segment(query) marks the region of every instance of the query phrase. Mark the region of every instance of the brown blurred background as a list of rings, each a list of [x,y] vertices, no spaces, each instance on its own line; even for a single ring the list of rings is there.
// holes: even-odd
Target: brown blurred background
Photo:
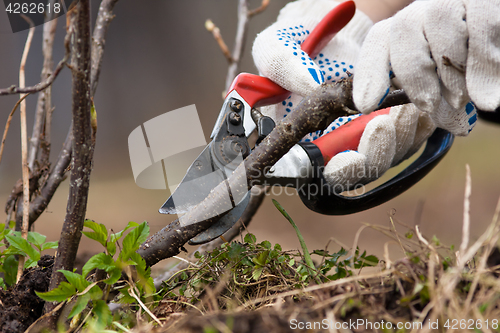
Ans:
[[[95,102],[98,114],[98,129],[94,168],[92,172],[87,217],[119,231],[130,221],[148,221],[152,231],[157,231],[173,220],[172,216],[159,215],[158,210],[169,194],[164,191],[142,189],[135,185],[128,155],[127,139],[130,132],[144,122],[163,113],[191,104],[196,105],[207,140],[221,107],[227,63],[216,43],[204,27],[205,20],[210,18],[220,29],[227,44],[232,48],[236,24],[237,0],[139,1],[122,0],[115,6],[116,17],[110,26],[101,76]],[[471,238],[476,239],[491,221],[500,192],[500,157],[498,153],[500,138],[500,126],[479,122],[468,138],[457,138],[449,154],[425,179],[398,198],[376,208],[348,216],[322,216],[306,209],[297,196],[274,196],[292,216],[303,233],[310,250],[324,247],[332,236],[351,247],[357,231],[365,222],[390,226],[389,213],[395,213],[395,218],[411,226],[418,222],[424,235],[430,238],[435,234],[444,244],[460,244],[466,162],[470,165],[472,177]],[[28,31],[12,34],[7,17],[0,4],[0,88],[18,84],[18,68]],[[259,239],[280,243],[285,249],[298,248],[299,244],[292,228],[272,204],[269,196],[265,201],[249,228]],[[21,174],[19,116],[12,123],[0,169],[0,222],[5,219],[3,206],[13,186]],[[54,124],[52,161],[56,157],[64,139],[70,122],[71,80],[69,70],[65,69],[53,84]],[[58,239],[65,213],[68,184],[65,180],[46,211],[36,223],[36,231],[46,234],[49,241]],[[251,44],[256,34],[274,21],[279,10],[287,1],[273,0],[266,11],[250,21],[245,51],[240,71],[256,73],[250,54]],[[42,28],[37,26],[26,69],[27,86],[39,82],[42,61],[41,50]],[[360,236],[359,247],[377,255],[383,255],[383,244],[390,239],[375,230],[365,229]],[[0,123],[2,130],[8,115],[19,96],[0,97]],[[59,61],[63,56],[64,20],[59,19],[54,61]],[[28,129],[31,134],[36,97],[30,95],[27,99],[28,113]],[[81,251],[97,252],[101,250],[94,242],[82,237]],[[397,245],[391,245],[391,255],[395,258],[403,256]],[[99,1],[91,1],[94,18],[99,5]],[[257,7],[261,1],[251,0],[251,7]],[[338,245],[331,245],[331,249],[338,249]]]

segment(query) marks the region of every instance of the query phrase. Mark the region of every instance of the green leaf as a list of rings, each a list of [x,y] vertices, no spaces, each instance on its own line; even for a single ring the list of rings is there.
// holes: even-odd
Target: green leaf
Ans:
[[[122,245],[123,249],[122,254],[123,254],[122,259],[124,260],[128,259],[129,254],[136,251],[139,247],[147,238],[149,234],[149,227],[146,222],[144,222],[138,226],[128,233],[123,240]]]
[[[245,247],[240,244],[235,242],[235,243],[232,244],[228,252],[228,255],[230,259],[235,260],[239,260],[241,255],[245,250]]]
[[[265,240],[261,242],[260,245],[267,249],[271,249],[271,245],[272,246],[270,242],[266,240]]]
[[[61,282],[59,286],[55,289],[51,290],[47,292],[39,292],[35,291],[38,297],[42,298],[43,300],[51,302],[61,302],[71,297],[76,294],[76,288],[72,285],[67,282]]]
[[[4,280],[7,285],[12,285],[16,283],[17,273],[18,261],[14,255],[8,255],[5,259],[3,264]]]
[[[115,262],[111,256],[104,253],[98,253],[90,258],[87,262],[83,267],[82,270],[82,274],[83,276],[87,276],[89,272],[96,268],[102,269],[106,271],[107,271],[116,267],[116,263]]]
[[[264,266],[268,257],[270,251],[268,250],[261,252],[257,257],[252,258],[252,261],[257,265]]]
[[[106,246],[106,243],[108,236],[106,227],[102,224],[99,224],[93,221],[89,220],[85,220],[84,225],[84,226],[89,228],[93,230],[93,232],[82,231],[84,232],[81,232],[89,238],[98,241],[101,245]]]
[[[252,273],[252,277],[256,282],[259,279],[263,271],[264,267],[265,266],[257,266]]]
[[[84,291],[90,284],[91,283],[87,281],[84,276],[70,271],[64,270],[59,270],[59,272],[63,273],[66,278],[71,285],[75,287],[80,292]]]
[[[25,262],[24,267],[22,268],[26,269],[30,268],[35,267],[37,266],[37,262],[39,261],[35,260],[31,259],[33,258],[28,258]]]
[[[247,233],[244,238],[244,242],[247,243],[251,244],[255,244],[256,241],[256,237],[252,234],[251,233]]]
[[[121,231],[117,233],[112,233],[110,236],[110,242],[114,242],[113,243],[120,239],[125,231],[131,228],[139,226],[139,224],[135,222],[131,221],[130,221],[125,228]]]
[[[83,234],[87,237],[98,242],[103,246],[106,246],[106,242],[107,238],[105,238],[103,234],[98,233],[94,232],[82,231]]]
[[[370,255],[363,258],[364,260],[364,265],[367,266],[375,266],[379,263],[379,259],[375,256],[374,255]]]
[[[80,313],[85,309],[87,305],[90,300],[90,295],[88,294],[84,294],[86,295],[79,296],[72,309],[68,316],[68,318],[71,318]]]
[[[274,246],[274,250],[278,251],[282,251],[282,248],[280,244],[275,244]]]
[[[104,329],[107,326],[111,324],[113,318],[110,310],[105,301],[101,300],[100,300],[93,302],[93,312],[95,316],[97,323],[97,324],[100,329]]]
[[[327,251],[323,250],[315,250],[311,253],[314,254],[321,256],[330,257],[333,255],[330,255]]]
[[[41,233],[35,232],[29,232],[28,235],[28,242],[29,242],[35,245],[40,251],[42,245],[46,240],[46,236],[39,234]]]
[[[109,241],[106,245],[107,251],[111,256],[114,256],[116,252],[116,243],[114,242]]]
[[[42,244],[41,250],[43,251],[49,249],[57,249],[58,247],[58,241],[53,241],[55,242],[49,242]]]
[[[6,237],[10,244],[15,248],[22,251],[31,258],[37,262],[40,258],[40,253],[35,250],[28,242],[28,241],[20,237],[17,237],[13,235],[6,235]]]
[[[109,285],[113,285],[114,284],[120,279],[122,275],[122,271],[118,268],[114,269],[113,269],[108,272],[109,276],[109,278],[103,281],[105,283]]]

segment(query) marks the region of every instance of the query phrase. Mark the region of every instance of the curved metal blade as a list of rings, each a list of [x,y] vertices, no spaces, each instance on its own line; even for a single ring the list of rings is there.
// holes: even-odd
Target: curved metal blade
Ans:
[[[212,189],[226,179],[224,172],[214,165],[210,149],[211,144],[209,144],[190,166],[186,174],[174,192],[158,211],[163,214],[181,214],[187,212],[206,198]]]
[[[245,210],[249,202],[250,197],[250,193],[247,193],[244,199],[232,209],[217,222],[208,229],[194,237],[189,242],[190,245],[197,245],[206,243],[211,241],[222,235],[227,231],[238,221]]]

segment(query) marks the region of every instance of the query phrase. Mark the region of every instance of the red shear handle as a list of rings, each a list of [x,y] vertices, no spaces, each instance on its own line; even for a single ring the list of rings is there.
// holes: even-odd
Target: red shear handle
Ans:
[[[355,119],[327,134],[313,141],[313,142],[320,150],[324,159],[325,165],[329,162],[331,158],[337,154],[347,150],[357,150],[362,135],[368,122],[378,115],[388,114],[391,108],[388,108],[373,112],[367,115],[362,115]]]
[[[270,80],[261,76],[245,73],[241,73],[233,81],[231,86],[228,91],[228,95],[234,90],[252,107],[275,104],[281,102],[289,96],[290,92],[284,89]],[[334,8],[324,17],[307,38],[300,48],[305,52],[313,59],[325,45],[348,23],[355,13],[355,5],[353,1],[346,1],[341,3]]]

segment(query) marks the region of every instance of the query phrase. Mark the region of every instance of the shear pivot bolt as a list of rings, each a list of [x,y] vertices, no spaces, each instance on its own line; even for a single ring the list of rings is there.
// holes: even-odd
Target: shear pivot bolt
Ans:
[[[241,101],[237,100],[232,100],[230,104],[231,111],[232,110],[236,112],[240,112],[242,108],[242,104]]]
[[[241,122],[241,117],[238,113],[234,112],[231,112],[229,115],[229,122],[233,125],[239,125]]]

